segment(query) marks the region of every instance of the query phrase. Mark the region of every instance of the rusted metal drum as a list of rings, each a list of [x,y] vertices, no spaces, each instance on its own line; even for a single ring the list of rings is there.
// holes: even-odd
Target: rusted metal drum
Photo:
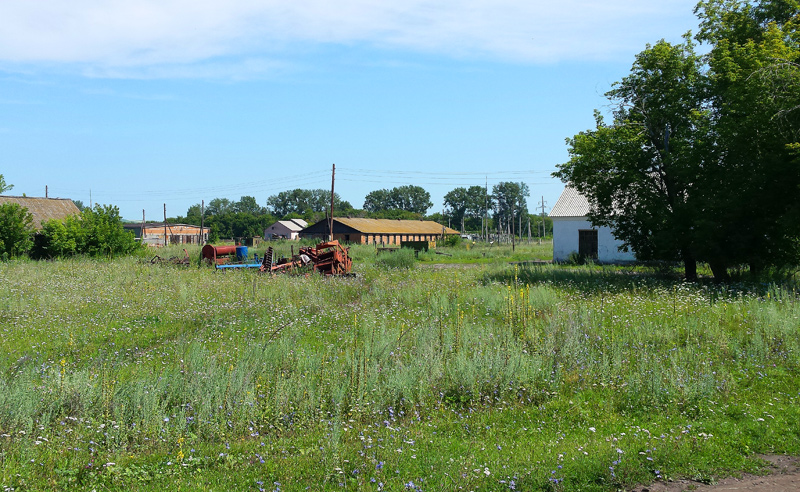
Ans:
[[[202,258],[217,264],[227,261],[226,256],[235,255],[237,251],[237,246],[221,246],[205,245],[202,249]]]

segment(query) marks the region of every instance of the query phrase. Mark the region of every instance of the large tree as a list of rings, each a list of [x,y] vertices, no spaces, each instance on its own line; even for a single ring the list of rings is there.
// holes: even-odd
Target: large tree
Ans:
[[[413,185],[408,185],[387,189],[383,189],[370,192],[365,198],[364,209],[370,212],[376,212],[397,210],[401,210],[418,214],[425,214],[433,205],[430,199],[430,194],[424,188]]]
[[[331,199],[330,190],[320,189],[295,189],[282,192],[272,196],[267,199],[267,203],[274,215],[278,217],[286,217],[293,214],[304,216],[308,216],[316,213],[325,213],[330,207],[330,203]],[[352,210],[352,206],[349,202],[342,200],[338,193],[334,193],[334,212],[344,210]]]
[[[698,57],[689,38],[682,44],[659,43],[638,55],[631,72],[607,94],[615,108],[613,124],[607,125],[598,116],[596,128],[570,138],[570,160],[554,174],[581,191],[590,200],[592,223],[614,227],[616,236],[641,259],[683,259],[687,279],[696,277],[695,260],[707,261],[717,279],[724,280],[730,267],[748,263],[754,273],[767,266],[796,265],[800,260],[800,169],[797,162],[800,137],[800,3],[796,0],[768,0],[757,2],[730,0],[701,1],[696,10],[702,22],[698,40],[711,44],[708,56]]]
[[[713,224],[702,244],[711,248],[723,266],[748,263],[753,273],[766,267],[796,264],[800,261],[800,175],[796,150],[800,137],[800,37],[797,29],[800,18],[800,4],[795,0],[764,1],[755,3],[724,0],[702,1],[695,9],[702,22],[699,39],[711,45],[708,63],[716,158],[706,171],[715,170],[706,189],[706,220]]]
[[[697,257],[694,232],[698,210],[692,202],[703,193],[697,187],[697,169],[702,166],[707,146],[708,115],[704,108],[704,81],[701,58],[695,53],[693,43],[687,39],[684,43],[675,45],[663,41],[648,47],[637,56],[630,75],[622,79],[606,94],[614,108],[614,121],[608,126],[596,112],[596,128],[581,133],[568,140],[570,159],[554,174],[586,196],[591,206],[589,217],[593,224],[610,226],[617,237],[641,259],[680,259],[684,262],[686,278],[695,278]]]
[[[462,231],[465,229],[465,219],[470,218],[479,220],[484,214],[490,200],[484,187],[478,186],[472,186],[468,188],[459,187],[452,190],[444,196],[444,204],[451,219],[460,224]]]
[[[27,208],[21,206],[15,203],[4,203],[0,205],[0,260],[23,255],[29,251],[32,246],[32,236],[33,232],[32,217]]]
[[[246,213],[250,214],[254,216],[262,215],[266,212],[265,208],[260,206],[255,198],[251,196],[242,196],[239,201],[234,204],[234,210],[239,213]]]
[[[494,208],[494,216],[498,230],[514,230],[515,234],[519,234],[521,230],[521,221],[523,216],[527,216],[527,197],[531,195],[528,185],[522,182],[500,182],[492,187],[492,201]]]
[[[14,186],[10,184],[7,184],[2,174],[0,174],[0,194],[7,192],[5,191],[10,191]]]
[[[210,201],[206,207],[204,212],[206,216],[213,216],[233,212],[235,208],[234,203],[230,200],[226,198],[215,198]]]

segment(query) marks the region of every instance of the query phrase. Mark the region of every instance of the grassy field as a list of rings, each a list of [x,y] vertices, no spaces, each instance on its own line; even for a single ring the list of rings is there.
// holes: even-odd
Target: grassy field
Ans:
[[[614,490],[682,476],[710,482],[716,476],[759,469],[758,453],[800,454],[800,295],[792,284],[685,284],[675,276],[634,268],[508,264],[548,257],[547,246],[462,246],[443,255],[424,253],[411,269],[392,268],[370,247],[352,248],[357,278],[266,276],[253,271],[217,272],[210,268],[151,265],[148,258],[0,263],[0,482],[5,490],[407,490]],[[278,254],[289,254],[289,244],[280,244]]]

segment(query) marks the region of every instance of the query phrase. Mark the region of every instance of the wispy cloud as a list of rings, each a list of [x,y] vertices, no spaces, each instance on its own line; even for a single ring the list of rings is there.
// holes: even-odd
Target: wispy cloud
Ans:
[[[611,58],[641,49],[644,43],[680,35],[687,26],[694,0],[608,0],[603,2],[583,0],[389,0],[295,0],[73,0],[67,3],[60,0],[5,0],[0,3],[0,60],[8,64],[52,63],[73,64],[96,76],[203,77],[280,70],[292,52],[320,44],[345,45],[353,44],[458,57],[499,59],[527,63]],[[241,58],[240,62],[220,63],[213,60]]]

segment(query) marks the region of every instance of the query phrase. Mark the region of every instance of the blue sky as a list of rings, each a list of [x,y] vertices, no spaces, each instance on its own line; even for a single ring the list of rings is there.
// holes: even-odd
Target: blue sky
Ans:
[[[337,164],[336,192],[359,208],[369,191],[414,183],[430,191],[434,205],[430,212],[441,211],[443,195],[455,187],[521,180],[531,187],[530,210],[544,198],[549,209],[564,186],[549,174],[567,158],[566,138],[593,126],[593,109],[608,110],[603,93],[630,70],[635,54],[662,38],[677,42],[686,30],[697,30],[692,1],[618,0],[545,2],[537,0],[402,0],[367,1],[185,0],[5,0],[0,3],[0,170],[16,195],[41,196],[62,197],[118,205],[124,218],[160,220],[166,203],[168,216],[184,215],[190,205],[222,196],[234,200],[251,194],[264,206],[269,196],[293,188],[329,188],[331,164]]]

